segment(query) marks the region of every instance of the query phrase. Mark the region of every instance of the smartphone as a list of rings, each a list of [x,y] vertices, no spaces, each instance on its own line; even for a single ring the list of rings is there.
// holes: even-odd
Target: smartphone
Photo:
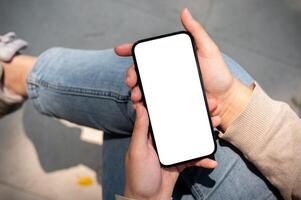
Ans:
[[[141,40],[137,42],[133,45],[132,52],[136,70],[138,77],[138,83],[142,93],[142,97],[144,104],[148,111],[150,123],[150,130],[161,165],[165,166],[169,166],[207,156],[215,152],[216,146],[213,134],[213,129],[205,93],[200,69],[193,39],[189,32],[182,31],[169,34]]]

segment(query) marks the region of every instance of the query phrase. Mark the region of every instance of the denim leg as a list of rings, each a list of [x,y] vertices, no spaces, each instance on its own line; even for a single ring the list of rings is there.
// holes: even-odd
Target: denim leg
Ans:
[[[132,58],[122,58],[117,56],[113,50],[93,51],[74,50],[61,48],[53,48],[43,53],[38,59],[32,71],[28,77],[28,94],[36,109],[43,114],[68,120],[75,123],[103,130],[108,133],[128,135],[131,133],[134,119],[134,113],[131,108],[130,91],[124,83],[126,71],[132,62]]]
[[[217,144],[217,150],[214,156],[215,160],[217,160],[219,165],[216,169],[212,170],[197,168],[190,168],[185,170],[181,175],[188,187],[190,187],[192,193],[195,199],[203,200],[202,199],[218,200],[222,199],[229,200],[236,200],[242,199],[247,200],[262,199],[281,199],[279,192],[267,181],[253,165],[243,158],[239,151],[229,144],[218,139]]]
[[[124,155],[129,142],[129,137],[119,137],[131,135],[134,119],[134,113],[132,109],[129,94],[129,89],[125,86],[124,81],[125,74],[128,67],[132,62],[131,58],[122,58],[115,55],[113,50],[95,51],[86,51],[54,48],[47,51],[41,55],[28,78],[28,93],[36,108],[42,113],[51,116],[68,120],[82,125],[105,130],[105,136],[103,154],[103,171],[102,178],[104,199],[114,199],[114,194],[123,192],[124,176]],[[182,178],[190,189],[192,194],[187,198],[206,199],[276,199],[273,190],[256,169],[249,163],[243,160],[241,156],[235,149],[225,142],[219,141],[217,147],[217,151],[215,157],[219,163],[219,167],[214,170],[189,169],[182,173]],[[240,66],[227,56],[224,57],[233,74],[245,84],[251,83],[252,79]]]

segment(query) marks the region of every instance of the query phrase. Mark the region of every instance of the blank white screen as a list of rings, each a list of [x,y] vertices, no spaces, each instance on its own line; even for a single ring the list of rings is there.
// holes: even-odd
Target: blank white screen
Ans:
[[[190,37],[184,33],[179,34],[143,42],[136,45],[134,51],[144,93],[152,127],[155,141],[160,161],[163,165],[169,165],[208,155],[214,151],[214,142],[209,121],[196,62]]]

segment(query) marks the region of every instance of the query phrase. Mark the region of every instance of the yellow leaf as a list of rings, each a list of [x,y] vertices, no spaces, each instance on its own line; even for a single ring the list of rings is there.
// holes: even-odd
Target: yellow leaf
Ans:
[[[88,186],[92,185],[94,181],[93,180],[93,179],[87,176],[81,176],[83,177],[79,177],[77,183],[79,184],[77,185],[84,186]]]

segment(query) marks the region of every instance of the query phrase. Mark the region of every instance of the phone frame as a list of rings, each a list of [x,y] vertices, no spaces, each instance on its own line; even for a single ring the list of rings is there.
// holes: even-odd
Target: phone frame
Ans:
[[[214,147],[214,148],[211,154],[204,156],[191,159],[183,161],[169,165],[165,165],[161,163],[157,149],[155,140],[151,123],[150,115],[149,118],[149,131],[153,140],[153,146],[156,152],[161,166],[165,167],[169,167],[198,160],[203,158],[207,158],[212,156],[216,151],[216,137],[214,133],[214,129],[213,127],[209,109],[207,98],[205,90],[202,76],[200,66],[197,55],[196,48],[196,47],[193,36],[189,32],[185,31],[178,31],[176,32],[170,33],[144,39],[136,41],[133,45],[131,50],[134,63],[135,67],[134,68],[136,72],[137,76],[137,82],[142,94],[142,100],[143,104],[147,110],[148,110],[143,88],[143,86],[141,80],[138,66],[135,54],[135,47],[140,43],[167,37],[179,34],[187,34],[190,38],[194,54],[196,65],[198,69],[199,80],[200,80],[204,100],[208,117],[210,125]]]

